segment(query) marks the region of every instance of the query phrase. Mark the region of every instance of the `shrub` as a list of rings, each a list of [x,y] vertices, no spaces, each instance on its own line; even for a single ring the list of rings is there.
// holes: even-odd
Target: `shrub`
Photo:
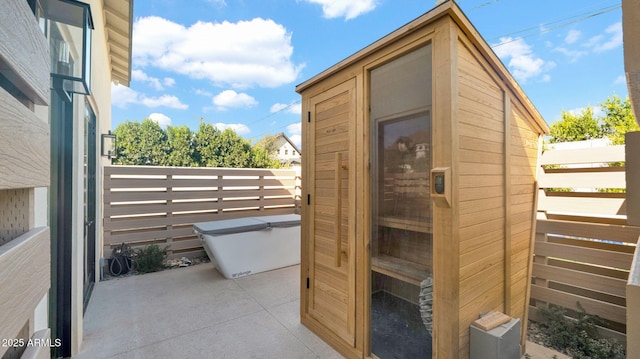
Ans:
[[[168,245],[161,249],[158,245],[154,244],[142,248],[136,249],[135,254],[135,264],[136,268],[139,273],[147,273],[159,271],[165,269],[164,261],[167,255]]]
[[[576,319],[571,319],[565,315],[565,310],[557,307],[544,308],[540,308],[541,314],[546,318],[546,322],[542,323],[541,326],[546,329],[550,345],[557,350],[565,352],[574,358],[581,359],[625,359],[625,350],[623,346],[613,340],[609,339],[599,338],[597,330],[597,326],[603,324],[603,320],[597,316],[588,314],[578,301],[577,305],[578,309]]]

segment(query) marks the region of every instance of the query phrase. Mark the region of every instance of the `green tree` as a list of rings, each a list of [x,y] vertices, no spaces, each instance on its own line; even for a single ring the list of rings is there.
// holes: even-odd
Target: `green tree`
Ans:
[[[256,143],[253,147],[253,159],[254,167],[261,168],[281,168],[280,162],[275,154],[277,149],[277,137],[272,135],[266,135]]]
[[[154,120],[146,119],[141,122],[126,121],[118,126],[114,131],[117,137],[118,157],[114,160],[114,164],[127,165],[146,165],[192,167],[272,168],[279,168],[280,164],[277,160],[270,157],[269,152],[259,146],[251,146],[250,142],[236,134],[231,128],[221,131],[211,124],[201,123],[198,131],[194,133],[186,126],[168,126],[165,132]]]
[[[190,167],[196,164],[194,156],[195,152],[194,135],[188,126],[168,126],[166,130],[169,151],[166,165],[171,166],[186,167]]]
[[[280,168],[281,166],[279,160],[272,157],[270,152],[261,147],[256,144],[252,147],[251,166],[253,168]]]
[[[213,167],[231,167],[235,168],[250,167],[251,163],[251,146],[249,142],[239,136],[231,129],[227,129],[221,131],[210,124],[202,123],[199,129],[195,136],[195,149],[197,162],[200,166]]]
[[[168,149],[166,133],[162,129],[157,122],[147,118],[140,123],[128,121],[120,124],[113,132],[117,137],[117,143],[118,157],[114,160],[114,164],[129,165],[166,165],[167,161],[167,153]]]
[[[255,144],[254,147],[258,147],[263,149],[264,150],[269,154],[273,154],[278,149],[277,146],[277,137],[273,135],[266,135]]]
[[[624,144],[625,134],[630,131],[636,131],[639,129],[632,111],[630,101],[628,97],[623,101],[615,95],[599,105],[605,115],[601,117],[594,116],[593,110],[590,106],[583,110],[580,114],[576,115],[566,111],[562,111],[562,120],[553,124],[550,129],[550,143],[576,141],[607,137],[610,139],[612,145],[617,145]]]
[[[219,167],[216,143],[216,137],[220,136],[220,132],[217,128],[210,124],[201,122],[198,132],[194,135],[194,161],[198,166],[211,167]]]
[[[580,114],[576,115],[570,112],[563,110],[561,114],[562,120],[555,123],[550,127],[550,143],[579,141],[599,138],[603,137],[602,129],[597,118],[595,118],[592,107],[590,106],[582,110]]]
[[[615,95],[609,98],[600,106],[605,115],[602,126],[604,134],[611,140],[612,145],[619,145],[625,143],[625,133],[632,131],[638,131],[639,129],[638,125],[635,120],[629,97],[628,97],[623,101],[617,96]]]
[[[251,161],[251,144],[246,140],[237,135],[236,132],[231,129],[224,129],[218,139],[219,163],[222,163],[221,167],[243,168],[250,167]]]

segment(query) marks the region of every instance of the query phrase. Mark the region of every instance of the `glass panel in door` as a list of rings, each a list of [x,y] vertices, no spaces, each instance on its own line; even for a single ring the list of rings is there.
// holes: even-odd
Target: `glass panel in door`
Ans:
[[[85,145],[84,152],[84,236],[84,257],[85,261],[84,270],[84,309],[86,309],[95,281],[95,269],[96,221],[96,173],[97,157],[96,134],[96,117],[88,102],[85,102],[85,126],[84,141]]]
[[[371,133],[371,154],[372,158],[371,177],[372,190],[371,247],[370,346],[373,356],[383,359],[392,358],[430,358],[432,350],[432,237],[431,202],[429,187],[431,161],[431,46],[427,45],[371,71]]]

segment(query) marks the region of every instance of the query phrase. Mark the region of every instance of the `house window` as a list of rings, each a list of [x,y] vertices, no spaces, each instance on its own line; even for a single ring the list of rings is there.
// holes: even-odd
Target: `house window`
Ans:
[[[45,15],[49,23],[52,87],[69,93],[90,94],[91,54],[91,35],[94,27],[89,4],[73,0],[58,0],[45,2]]]
[[[285,151],[285,155],[288,155],[288,152],[290,151],[286,150]]]

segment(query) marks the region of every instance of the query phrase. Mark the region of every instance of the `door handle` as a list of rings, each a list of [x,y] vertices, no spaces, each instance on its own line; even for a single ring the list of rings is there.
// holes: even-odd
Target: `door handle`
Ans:
[[[335,156],[335,177],[336,199],[336,219],[336,228],[335,251],[335,267],[341,267],[342,251],[342,170],[347,168],[342,165],[342,153],[336,151]]]

